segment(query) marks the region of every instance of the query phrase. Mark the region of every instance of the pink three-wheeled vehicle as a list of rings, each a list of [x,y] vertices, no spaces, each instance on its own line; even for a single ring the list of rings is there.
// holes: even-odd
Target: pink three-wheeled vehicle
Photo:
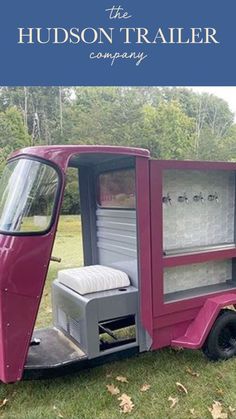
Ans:
[[[202,349],[210,359],[226,359],[236,354],[236,313],[233,308],[236,303],[236,262],[235,195],[236,163],[215,162],[161,161],[151,159],[148,150],[122,147],[100,146],[61,146],[30,147],[16,152],[9,159],[2,175],[0,191],[0,379],[6,383],[32,377],[36,378],[66,373],[121,357],[169,346]],[[37,315],[50,261],[56,258],[51,255],[56,234],[68,166],[77,169],[80,198],[83,241],[84,267],[77,266],[59,271],[52,285],[53,327],[34,330]]]

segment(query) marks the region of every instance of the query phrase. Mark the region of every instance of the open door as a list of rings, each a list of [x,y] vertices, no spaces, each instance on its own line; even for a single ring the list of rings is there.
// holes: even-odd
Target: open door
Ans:
[[[57,209],[63,182],[61,173],[54,165],[40,159],[21,157],[9,161],[3,173],[0,194],[1,198],[0,207],[0,318],[1,325],[0,348],[0,379],[5,382],[13,382],[21,378],[26,357],[47,273],[52,249],[57,221]]]

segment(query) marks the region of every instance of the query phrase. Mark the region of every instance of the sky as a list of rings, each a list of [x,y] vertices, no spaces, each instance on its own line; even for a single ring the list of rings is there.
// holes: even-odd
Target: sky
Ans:
[[[198,93],[206,93],[213,94],[223,99],[228,102],[230,110],[234,113],[235,117],[235,123],[236,121],[236,86],[222,87],[224,86],[201,86],[197,87],[190,87],[188,88]]]

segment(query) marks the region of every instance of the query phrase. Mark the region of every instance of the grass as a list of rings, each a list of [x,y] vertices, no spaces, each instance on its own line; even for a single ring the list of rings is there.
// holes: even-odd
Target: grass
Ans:
[[[168,418],[179,419],[200,418],[198,419],[212,418],[208,409],[215,399],[220,402],[230,418],[236,418],[236,413],[228,410],[229,406],[236,408],[236,358],[226,362],[211,363],[205,359],[201,352],[195,351],[177,351],[168,348],[152,353],[141,354],[133,358],[85,371],[78,374],[51,380],[25,382],[9,385],[1,384],[0,389],[0,399],[8,399],[7,404],[0,409],[0,417],[7,419],[55,419],[61,417],[68,419],[116,419],[124,416],[134,419],[164,419]],[[62,217],[53,254],[62,258],[62,264],[51,263],[40,312],[38,317],[37,326],[49,325],[51,321],[50,296],[50,283],[56,276],[57,270],[65,267],[76,266],[82,263],[81,229],[79,219],[75,217]],[[106,384],[116,384],[122,393],[124,392],[131,396],[135,406],[133,412],[125,415],[120,413],[118,399],[107,391]],[[187,395],[178,391],[176,381],[181,383],[189,390]],[[178,403],[172,410],[170,407],[169,396],[178,397]],[[119,375],[127,376],[128,384],[118,382],[114,379]],[[140,392],[140,388],[145,383],[150,384],[151,388],[145,393]],[[189,367],[200,376],[193,376],[187,372]],[[194,415],[190,414],[190,409],[196,410]]]
[[[37,327],[43,327],[52,323],[51,312],[51,282],[57,277],[57,271],[61,269],[83,265],[82,237],[81,232],[81,225],[79,216],[62,216],[59,224],[54,248],[52,253],[53,255],[62,259],[61,263],[51,262],[42,300],[40,310],[37,321]]]

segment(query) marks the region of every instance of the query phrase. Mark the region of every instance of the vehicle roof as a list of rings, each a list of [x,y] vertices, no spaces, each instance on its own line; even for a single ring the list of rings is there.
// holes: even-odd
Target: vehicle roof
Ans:
[[[104,155],[113,155],[113,157],[125,156],[129,157],[139,157],[150,158],[150,152],[146,149],[131,147],[118,146],[102,145],[50,145],[48,146],[36,146],[24,148],[16,151],[11,154],[10,157],[11,158],[17,157],[21,155],[35,156],[36,157],[46,159],[55,163],[63,168],[67,166],[69,160],[74,156],[81,154],[92,154],[96,155],[99,154],[102,156],[107,157]]]

